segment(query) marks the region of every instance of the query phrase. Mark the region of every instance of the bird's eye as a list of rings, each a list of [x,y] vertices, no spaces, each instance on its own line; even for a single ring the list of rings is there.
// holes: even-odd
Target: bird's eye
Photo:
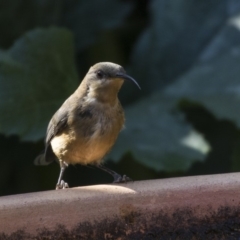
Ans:
[[[104,73],[103,72],[99,70],[99,71],[96,72],[96,74],[98,78],[98,79],[102,79],[104,75]]]

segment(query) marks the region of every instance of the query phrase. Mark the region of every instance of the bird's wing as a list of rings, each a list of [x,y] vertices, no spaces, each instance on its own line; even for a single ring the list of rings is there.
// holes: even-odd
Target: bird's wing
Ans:
[[[67,127],[68,115],[68,110],[63,108],[64,109],[60,108],[54,115],[50,121],[48,126],[46,135],[45,144],[45,161],[48,162],[52,162],[56,158],[52,151],[52,148],[50,143],[51,141],[54,137],[55,136],[59,134]]]
[[[66,111],[61,111],[61,109],[59,109],[54,115],[49,123],[47,130],[45,142],[46,143],[46,147],[54,137],[55,136],[60,133],[61,133],[63,129],[67,126],[68,114],[68,112]]]

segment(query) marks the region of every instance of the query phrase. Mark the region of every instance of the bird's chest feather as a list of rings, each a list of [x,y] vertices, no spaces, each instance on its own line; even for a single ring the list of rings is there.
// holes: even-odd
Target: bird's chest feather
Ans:
[[[90,111],[86,114],[81,113],[78,117],[71,121],[75,121],[70,124],[71,128],[66,129],[66,132],[54,138],[51,143],[53,148],[54,153],[61,159],[68,163],[75,164],[75,163],[86,164],[100,162],[105,155],[109,152],[116,140],[118,135],[124,124],[124,115],[121,109],[116,109],[114,113],[113,109],[112,112],[97,111],[95,114]]]

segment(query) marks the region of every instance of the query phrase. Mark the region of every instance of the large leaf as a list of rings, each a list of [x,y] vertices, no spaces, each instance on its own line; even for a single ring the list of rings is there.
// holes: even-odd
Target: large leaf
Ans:
[[[138,103],[126,109],[126,128],[120,134],[119,138],[110,155],[115,161],[119,160],[123,153],[128,151],[132,153],[136,160],[156,170],[174,171],[185,170],[189,168],[194,160],[202,160],[205,154],[209,151],[210,147],[203,137],[191,128],[189,124],[185,122],[183,116],[179,112],[174,110],[177,100],[178,99],[166,96],[160,92],[158,92],[153,95]]]
[[[131,151],[137,160],[155,169],[170,170],[186,170],[194,160],[201,159],[211,148],[201,135],[194,130],[187,123],[180,121],[177,115],[172,114],[172,109],[176,108],[178,101],[185,97],[199,101],[220,116],[227,116],[231,110],[230,116],[236,119],[238,115],[231,98],[236,98],[237,95],[232,96],[231,91],[238,91],[237,86],[239,71],[237,67],[239,64],[238,60],[227,56],[213,60],[214,56],[218,56],[221,48],[221,54],[240,41],[235,38],[239,35],[228,28],[228,33],[231,33],[230,42],[226,41],[229,36],[225,32],[225,39],[219,36],[228,20],[229,15],[236,13],[229,7],[235,4],[232,2],[212,0],[207,2],[201,1],[176,1],[154,0],[150,6],[151,22],[149,26],[140,38],[133,53],[131,69],[135,77],[140,80],[145,94],[162,87],[162,92],[155,93],[155,97],[148,98],[140,104],[136,104],[127,111],[127,130],[120,135],[119,145],[114,148],[111,156],[117,160],[125,151]],[[186,70],[190,69],[199,58],[199,54],[203,62],[181,78],[179,78]],[[150,109],[155,109],[155,112]]]
[[[187,98],[198,102],[202,104],[217,116],[221,118],[232,120],[236,122],[240,127],[240,107],[240,67],[239,69],[240,61],[240,47],[237,47],[235,52],[231,52],[227,53],[215,60],[210,62],[200,64],[194,68],[188,73],[179,80],[172,85],[166,90],[169,95]]]
[[[235,24],[239,22],[240,18],[238,17],[230,20],[222,30],[213,40],[205,50],[196,66],[166,89],[165,88],[165,93],[170,97],[186,98],[202,104],[209,110],[215,114],[218,118],[232,120],[239,126],[240,126],[240,68],[240,26]]]
[[[192,66],[194,62],[210,40],[214,37],[216,33],[222,26],[227,18],[227,0],[220,1],[216,0],[204,1],[195,0],[191,1],[181,0],[177,1],[173,0],[152,0],[150,7],[150,14],[151,18],[149,26],[140,38],[135,47],[132,58],[132,70],[136,78],[140,80],[144,92],[150,92],[172,82],[177,77]]]
[[[25,140],[36,140],[43,137],[49,120],[53,114],[61,104],[73,91],[77,86],[77,74],[74,62],[74,54],[73,37],[71,33],[65,29],[53,28],[41,29],[35,30],[26,34],[16,42],[10,50],[5,52],[1,52],[0,57],[0,110],[1,114],[0,121],[0,131],[6,135],[16,134]]]

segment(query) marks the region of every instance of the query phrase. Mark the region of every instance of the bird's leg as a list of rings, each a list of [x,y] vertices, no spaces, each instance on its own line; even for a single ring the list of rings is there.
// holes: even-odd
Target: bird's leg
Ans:
[[[65,170],[68,165],[67,163],[61,160],[59,160],[60,168],[60,173],[57,184],[56,185],[56,190],[60,189],[64,189],[69,187],[68,184],[69,183],[67,183],[62,180],[63,176]]]
[[[113,183],[122,183],[130,181],[131,181],[133,180],[125,175],[122,176],[114,171],[108,168],[101,164],[97,164],[99,165],[94,165],[98,168],[108,173],[113,176],[114,180]]]

